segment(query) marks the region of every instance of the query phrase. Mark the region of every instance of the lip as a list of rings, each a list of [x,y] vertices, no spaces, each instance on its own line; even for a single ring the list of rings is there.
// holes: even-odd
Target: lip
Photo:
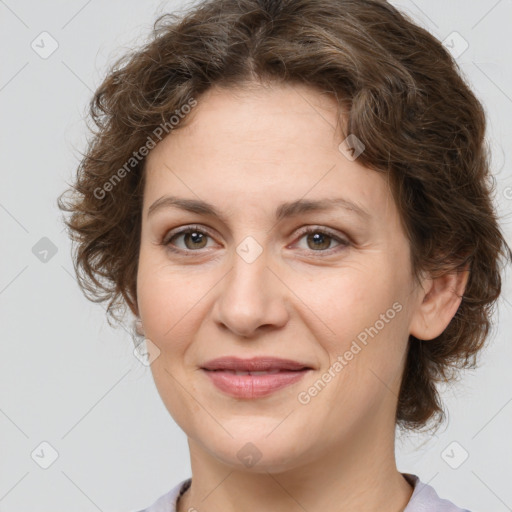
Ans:
[[[249,359],[243,359],[235,357],[223,357],[208,361],[200,368],[219,390],[229,395],[237,398],[254,399],[267,396],[302,379],[312,368],[306,364],[297,361],[272,357],[257,357]],[[240,375],[234,372],[270,372],[265,374],[251,375],[253,374]]]
[[[200,367],[207,370],[222,370],[245,371],[260,371],[283,370],[300,370],[306,368],[311,368],[308,364],[288,359],[278,358],[270,356],[263,356],[243,359],[233,356],[227,356],[218,358],[208,361]]]

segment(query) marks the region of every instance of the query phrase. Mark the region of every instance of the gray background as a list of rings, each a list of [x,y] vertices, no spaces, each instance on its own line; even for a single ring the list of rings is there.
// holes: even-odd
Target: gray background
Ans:
[[[144,41],[158,13],[175,10],[182,3],[126,0],[0,1],[0,37],[2,48],[0,68],[1,156],[0,222],[1,226],[0,304],[2,337],[0,363],[0,511],[129,511],[146,506],[190,474],[186,438],[170,417],[156,392],[149,369],[135,359],[129,330],[109,328],[103,307],[89,303],[79,291],[73,272],[69,243],[55,201],[76,169],[87,135],[84,119],[86,105],[109,63],[129,48]],[[512,289],[509,270],[495,320],[495,329],[479,370],[466,373],[458,385],[442,393],[450,412],[448,425],[434,437],[415,435],[396,441],[399,470],[415,473],[435,487],[439,494],[474,512],[503,512],[512,510],[512,442],[510,438],[512,419],[512,347],[509,334],[512,327]],[[465,41],[470,45],[457,59],[489,115],[489,141],[494,150],[494,170],[497,180],[496,200],[511,244],[512,171],[510,167],[512,102],[512,1],[404,0],[394,2],[441,40],[453,41],[453,51],[461,52]],[[45,470],[39,465],[51,462],[51,449],[40,443],[47,442],[58,452],[58,458]],[[55,40],[59,47],[50,56],[45,55]]]

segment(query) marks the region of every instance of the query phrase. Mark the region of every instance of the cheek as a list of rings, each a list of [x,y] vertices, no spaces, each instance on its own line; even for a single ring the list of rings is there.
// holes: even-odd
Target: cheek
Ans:
[[[331,340],[336,345],[347,343],[360,332],[374,324],[400,297],[403,293],[404,279],[390,266],[375,258],[362,264],[340,267],[323,274],[321,278],[295,281],[295,288],[299,297],[304,297],[304,307],[310,310],[316,314],[314,322],[318,325],[318,335],[325,340]]]
[[[150,368],[156,388],[166,408],[180,427],[185,430],[194,416],[201,417],[202,412],[200,407],[190,396],[197,396],[199,392],[195,389],[194,381],[188,372],[192,369],[186,365],[186,359],[192,338],[190,334],[195,332],[202,312],[200,299],[204,296],[206,283],[175,269],[160,260],[140,257],[137,281],[139,310],[143,322],[145,334],[160,350],[160,354],[152,363]]]
[[[165,340],[172,338],[180,322],[186,315],[187,311],[191,309],[194,295],[194,281],[187,278],[175,271],[168,265],[142,252],[139,261],[139,266],[137,278],[137,292],[139,309],[145,332],[147,337],[153,340],[164,350]]]
[[[324,293],[310,291],[308,297],[316,298],[316,302],[307,302],[313,311],[318,312],[321,321],[315,321],[318,326],[316,337],[329,357],[329,366],[337,376],[332,391],[345,396],[344,400],[350,400],[345,394],[348,388],[353,396],[365,401],[385,390],[384,382],[391,388],[399,374],[408,339],[407,288],[410,284],[407,273],[399,269],[407,269],[406,263],[399,262],[395,265],[385,258],[375,260],[366,266],[362,266],[342,269],[324,283]],[[337,372],[331,367],[340,356],[343,358],[343,370]]]
[[[141,257],[140,259],[137,283],[139,310],[147,337],[155,342],[164,356],[169,356],[158,360],[152,365],[165,363],[166,367],[172,366],[173,371],[180,371],[180,365],[188,366],[191,355],[190,350],[195,346],[191,343],[208,313],[210,293],[218,283],[223,274],[222,272],[198,272],[197,269],[173,266],[160,257]]]

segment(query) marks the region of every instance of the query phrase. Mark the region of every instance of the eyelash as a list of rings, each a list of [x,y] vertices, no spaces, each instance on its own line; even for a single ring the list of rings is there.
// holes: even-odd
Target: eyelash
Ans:
[[[352,244],[347,239],[341,238],[333,233],[329,230],[317,228],[313,226],[309,226],[299,230],[299,240],[305,235],[312,233],[319,233],[327,236],[340,244],[338,246],[324,250],[306,250],[309,254],[313,253],[316,257],[320,253],[324,253],[318,257],[324,257],[325,254],[330,255],[341,250]],[[210,234],[199,226],[192,225],[175,232],[171,232],[170,236],[165,236],[159,244],[163,246],[171,252],[186,256],[195,253],[200,253],[203,249],[193,250],[176,249],[170,241],[181,235],[182,235],[194,232],[213,238]]]

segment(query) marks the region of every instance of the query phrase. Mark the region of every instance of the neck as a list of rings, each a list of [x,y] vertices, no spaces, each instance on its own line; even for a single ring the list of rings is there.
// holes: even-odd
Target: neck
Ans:
[[[239,469],[224,463],[213,457],[200,445],[189,438],[192,473],[192,486],[179,500],[178,512],[206,510],[210,512],[233,512],[242,510],[249,512],[265,510],[269,512],[332,510],[339,512],[362,510],[369,512],[402,512],[407,505],[414,489],[397,470],[394,453],[394,424],[391,442],[386,442],[384,432],[360,432],[356,439],[352,438],[350,442],[333,451],[332,446],[323,453],[317,453],[313,456],[305,454],[294,458],[294,467],[286,466],[285,470],[276,471],[277,465],[257,465],[250,469]]]

